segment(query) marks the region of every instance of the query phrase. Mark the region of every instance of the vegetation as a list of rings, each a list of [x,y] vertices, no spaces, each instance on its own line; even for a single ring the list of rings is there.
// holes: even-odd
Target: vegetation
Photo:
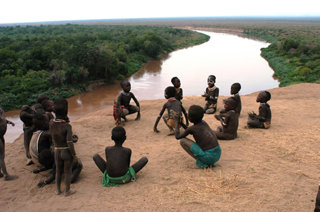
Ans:
[[[303,82],[311,82],[320,83],[320,28],[316,29],[309,29],[309,30],[298,28],[288,28],[290,29],[283,28],[279,29],[275,28],[257,28],[253,29],[246,29],[244,32],[248,34],[263,38],[272,43],[267,48],[263,48],[261,55],[269,61],[270,66],[274,69],[275,73],[274,76],[280,79],[280,86],[285,86],[291,84]]]
[[[176,49],[206,42],[210,38],[205,35],[187,30],[168,28],[169,27],[137,26],[83,25],[67,24],[66,25],[14,26],[0,27],[0,99],[1,105],[5,110],[17,108],[24,104],[31,104],[39,94],[46,93],[52,98],[67,97],[84,91],[91,81],[102,80],[106,83],[125,78],[138,70],[142,64],[151,58],[156,58],[163,53],[170,52]]]

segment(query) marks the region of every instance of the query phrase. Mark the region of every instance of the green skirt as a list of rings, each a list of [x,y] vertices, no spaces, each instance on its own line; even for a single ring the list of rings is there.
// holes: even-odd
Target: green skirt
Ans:
[[[126,174],[120,177],[110,177],[107,173],[107,171],[105,171],[103,176],[102,181],[103,186],[107,187],[112,186],[117,186],[119,184],[124,184],[130,182],[131,180],[135,180],[135,172],[133,168],[131,167],[130,166]]]

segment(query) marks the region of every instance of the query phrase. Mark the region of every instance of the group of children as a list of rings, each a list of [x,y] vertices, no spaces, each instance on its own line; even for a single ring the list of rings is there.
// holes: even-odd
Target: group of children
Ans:
[[[165,97],[168,101],[163,106],[153,128],[154,132],[159,133],[157,126],[162,116],[170,131],[169,135],[175,135],[176,139],[180,139],[181,147],[196,160],[196,164],[200,167],[211,167],[220,159],[221,149],[217,139],[231,140],[237,137],[238,121],[241,110],[241,100],[239,94],[241,87],[239,83],[234,83],[231,87],[232,96],[224,101],[224,109],[214,117],[222,123],[215,132],[203,119],[204,114],[212,114],[216,112],[219,93],[219,89],[215,85],[216,78],[212,74],[208,78],[208,86],[203,96],[206,101],[205,106],[193,105],[189,108],[188,114],[182,104],[183,92],[180,80],[175,76],[171,81],[173,85],[165,88]],[[74,193],[70,188],[70,183],[75,181],[81,172],[82,164],[75,151],[74,144],[78,139],[77,135],[73,135],[68,116],[68,102],[64,99],[51,100],[45,95],[41,95],[37,98],[38,103],[32,106],[22,106],[20,117],[24,124],[24,144],[26,152],[26,157],[30,159],[27,165],[36,164],[38,168],[32,172],[36,173],[49,169],[53,170],[49,179],[39,182],[38,186],[42,187],[56,179],[56,193],[61,194],[61,177],[63,172],[65,176],[65,196]],[[135,174],[147,164],[148,160],[145,156],[130,166],[131,150],[122,146],[126,138],[126,130],[120,125],[127,120],[126,115],[137,113],[136,121],[140,119],[140,104],[131,91],[131,85],[129,81],[125,80],[120,83],[123,90],[119,95],[114,105],[113,115],[117,126],[112,131],[111,139],[115,142],[114,146],[106,147],[105,152],[106,160],[96,153],[92,158],[103,175],[103,186],[112,186],[121,183],[126,183],[136,178]],[[248,127],[270,128],[271,112],[270,107],[267,103],[271,96],[269,92],[263,91],[257,96],[257,102],[260,102],[259,114],[251,113],[248,120]],[[4,163],[4,141],[3,137],[7,124],[14,124],[1,117],[0,165],[6,179],[13,179],[17,176],[7,174]],[[194,141],[188,138],[187,135],[193,135]],[[137,106],[130,105],[131,98]],[[189,127],[189,120],[193,125]],[[180,132],[182,126],[184,131]]]
[[[206,103],[204,107],[197,105],[192,105],[187,113],[182,104],[183,92],[179,78],[175,77],[171,79],[172,86],[166,88],[164,94],[167,101],[163,106],[156,120],[153,129],[157,133],[160,131],[156,128],[162,116],[165,125],[169,128],[169,135],[175,135],[176,139],[181,139],[180,144],[184,150],[196,159],[196,164],[201,167],[206,167],[213,166],[219,159],[222,152],[217,140],[231,140],[236,138],[239,122],[239,118],[242,108],[241,99],[239,93],[241,87],[240,83],[236,83],[232,84],[230,92],[232,96],[224,100],[224,109],[214,116],[222,124],[214,132],[210,127],[203,119],[204,114],[212,114],[216,113],[219,94],[219,88],[215,86],[216,78],[214,75],[210,75],[207,80],[208,86],[202,96],[205,97]],[[140,118],[140,108],[139,103],[132,92],[130,92],[131,87],[129,82],[126,80],[120,83],[123,90],[118,97],[117,101],[114,106],[114,114],[117,126],[121,123],[121,118],[127,121],[125,115],[138,112],[136,120]],[[250,128],[269,128],[271,123],[271,111],[268,102],[272,95],[267,91],[263,91],[259,93],[256,101],[260,103],[259,111],[258,115],[253,112],[248,114],[248,119],[247,126]],[[195,142],[185,137],[189,134],[193,135]],[[137,106],[130,105],[131,97]],[[185,131],[180,133],[181,126]],[[189,127],[189,121],[194,125]]]

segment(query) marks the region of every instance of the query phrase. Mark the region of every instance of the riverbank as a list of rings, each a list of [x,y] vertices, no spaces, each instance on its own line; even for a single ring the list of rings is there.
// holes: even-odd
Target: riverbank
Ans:
[[[51,184],[39,189],[36,185],[39,181],[45,179],[46,173],[36,175],[31,172],[34,167],[25,167],[25,160],[22,137],[18,138],[15,143],[6,145],[6,162],[9,173],[20,175],[18,180],[6,182],[0,179],[1,194],[0,203],[0,211],[55,211],[59,210],[94,211],[209,211],[312,211],[320,177],[319,173],[320,167],[320,116],[319,100],[320,84],[299,84],[281,88],[270,89],[272,96],[270,102],[272,113],[272,126],[269,130],[245,128],[248,112],[258,110],[258,105],[255,101],[258,92],[242,96],[243,110],[240,117],[240,123],[238,133],[238,138],[232,141],[219,141],[223,152],[220,160],[213,169],[200,169],[196,167],[194,160],[183,151],[178,142],[174,137],[167,136],[168,130],[162,122],[159,123],[160,134],[156,134],[151,130],[165,100],[145,100],[141,102],[142,117],[140,121],[134,121],[135,116],[129,116],[125,128],[127,132],[127,140],[123,145],[132,149],[132,163],[144,156],[149,157],[149,162],[143,170],[138,173],[136,182],[116,187],[107,188],[102,186],[101,181],[102,175],[92,160],[92,155],[99,152],[104,158],[104,149],[106,145],[112,145],[110,132],[114,125],[111,108],[100,110],[86,115],[71,123],[74,131],[79,137],[79,141],[76,145],[76,151],[84,166],[79,181],[72,186],[77,192],[69,197],[55,195],[55,185]],[[187,110],[194,102],[203,106],[204,100],[199,96],[191,96],[183,98],[183,104]],[[220,123],[209,115],[205,115],[205,119],[214,130]],[[217,107],[222,108],[222,101],[225,97],[220,96]]]

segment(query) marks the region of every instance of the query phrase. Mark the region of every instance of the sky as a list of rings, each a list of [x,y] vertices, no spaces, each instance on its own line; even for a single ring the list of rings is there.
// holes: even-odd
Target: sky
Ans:
[[[304,16],[308,17],[313,16],[320,16],[320,0],[267,0],[263,1],[259,0],[169,0],[157,0],[159,1],[148,0],[56,0],[0,0],[0,24],[9,23],[22,23],[52,21],[77,20],[106,19],[151,18],[172,17],[210,17],[233,16]]]

